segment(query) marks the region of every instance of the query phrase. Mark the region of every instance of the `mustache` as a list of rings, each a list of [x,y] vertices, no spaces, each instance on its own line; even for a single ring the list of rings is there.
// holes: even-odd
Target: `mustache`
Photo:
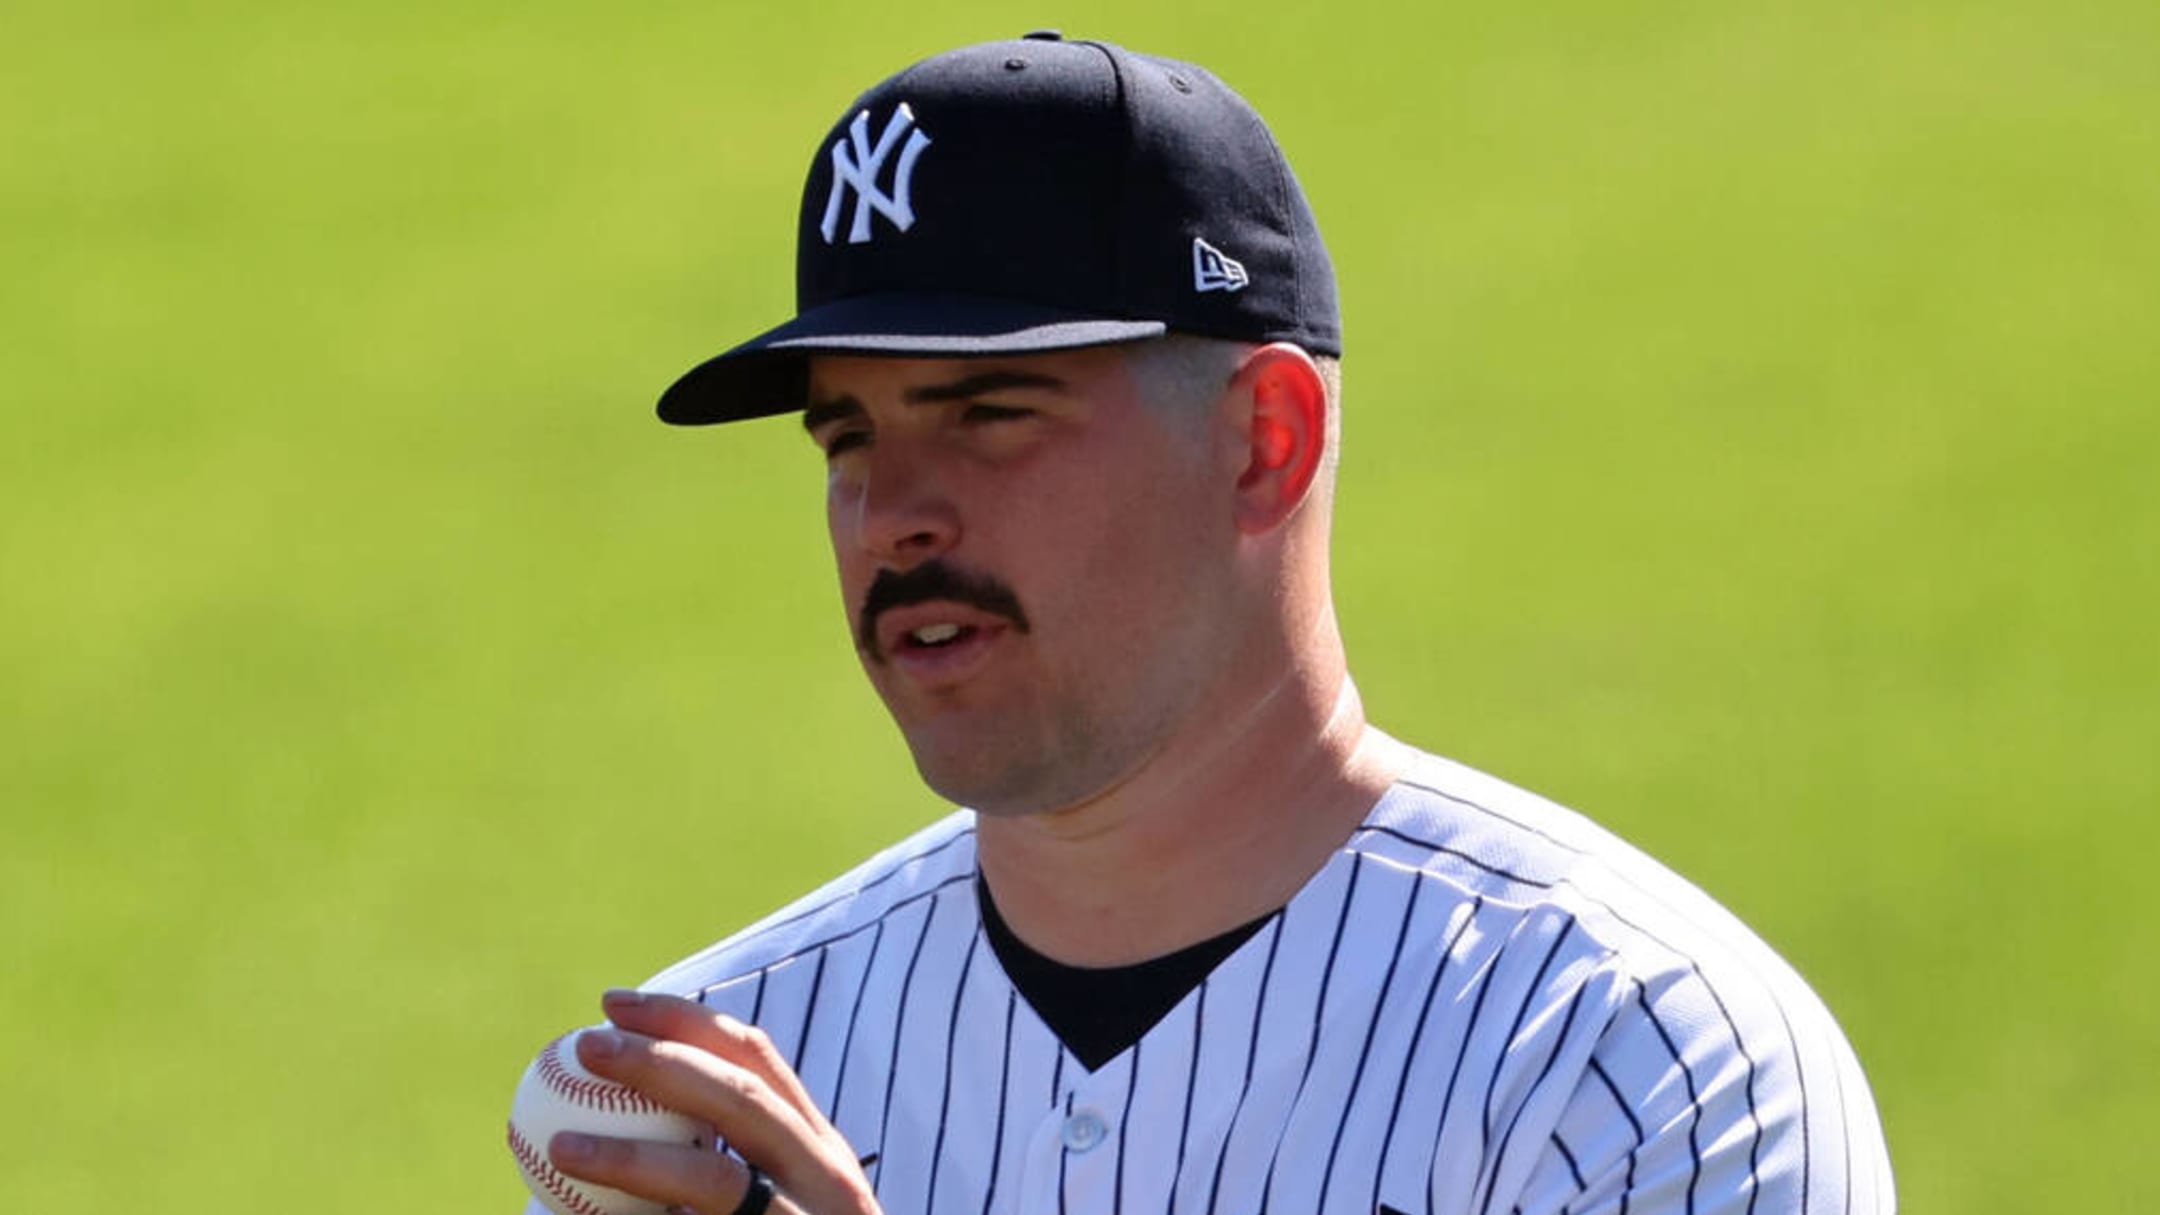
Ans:
[[[958,569],[935,559],[905,571],[880,569],[867,591],[858,614],[856,641],[858,648],[878,662],[885,661],[876,636],[876,622],[884,611],[924,602],[937,601],[956,602],[1007,619],[1021,633],[1029,632],[1029,622],[1014,593],[993,577]]]

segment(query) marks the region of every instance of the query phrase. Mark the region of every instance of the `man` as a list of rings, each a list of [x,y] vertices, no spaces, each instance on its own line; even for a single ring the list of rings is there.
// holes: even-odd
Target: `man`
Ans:
[[[1866,1083],[1836,1024],[1794,973],[1706,895],[1578,816],[1371,729],[1347,673],[1327,580],[1341,347],[1332,271],[1300,188],[1258,115],[1202,69],[1046,33],[939,55],[882,83],[849,107],[816,154],[802,204],[797,318],[690,371],[661,398],[663,419],[693,424],[796,411],[828,462],[828,523],[856,647],[930,786],[966,807],[815,893],[603,1006],[616,1029],[581,1040],[585,1065],[715,1125],[726,1152],[560,1135],[550,1151],[562,1171],[710,1215],[759,1213],[1309,1212],[1412,1215],[1892,1211],[1888,1164]]]

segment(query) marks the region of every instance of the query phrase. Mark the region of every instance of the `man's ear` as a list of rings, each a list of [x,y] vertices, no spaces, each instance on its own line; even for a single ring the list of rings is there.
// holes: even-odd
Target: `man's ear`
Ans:
[[[1257,348],[1244,359],[1230,385],[1246,415],[1244,464],[1237,481],[1236,521],[1241,532],[1258,535],[1282,525],[1305,499],[1322,464],[1327,440],[1327,395],[1324,381],[1310,354],[1293,344],[1275,343]]]

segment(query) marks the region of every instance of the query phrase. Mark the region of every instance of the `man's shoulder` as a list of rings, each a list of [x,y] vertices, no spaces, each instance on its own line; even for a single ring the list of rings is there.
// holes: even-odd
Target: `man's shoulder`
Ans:
[[[1814,994],[1780,954],[1751,928],[1696,884],[1586,816],[1491,775],[1440,756],[1419,753],[1365,823],[1352,846],[1438,877],[1485,901],[1531,907],[1566,917],[1604,952],[1627,982],[1658,992],[1683,979],[1708,986],[1718,999],[1783,1006],[1786,1015],[1826,1016]]]
[[[692,997],[877,928],[885,919],[955,884],[972,880],[976,872],[975,816],[959,810],[874,855],[861,864],[702,951],[663,970],[644,985],[646,989]]]
[[[1456,889],[1499,939],[1524,940],[1544,963],[1519,1008],[1545,1007],[1517,1023],[1557,1025],[1576,1098],[1558,1118],[1553,1141],[1568,1143],[1567,1176],[1688,1170],[1690,1197],[1703,1196],[1705,1210],[1752,1209],[1759,1190],[1781,1209],[1796,1209],[1809,1186],[1874,1196],[1869,1210],[1893,1210],[1888,1159],[1866,1076],[1834,1016],[1797,972],[1759,935],[1694,883],[1583,815],[1459,763],[1421,754],[1366,820],[1352,848]],[[1626,1126],[1616,1133],[1611,1113],[1618,1104]],[[1510,931],[1510,922],[1537,926],[1542,932]]]

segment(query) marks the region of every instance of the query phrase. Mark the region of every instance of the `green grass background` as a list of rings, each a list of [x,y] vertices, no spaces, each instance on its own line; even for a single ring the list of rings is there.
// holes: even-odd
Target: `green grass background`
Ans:
[[[0,1207],[16,1211],[515,1211],[523,1193],[499,1141],[510,1086],[531,1049],[593,1013],[599,988],[640,978],[936,813],[848,652],[823,545],[818,462],[785,420],[690,434],[655,424],[650,401],[675,371],[789,310],[792,208],[814,141],[856,90],[922,54],[1047,23],[1209,63],[1269,114],[1311,193],[1344,280],[1350,398],[1337,585],[1355,667],[1376,717],[1395,732],[1578,805],[1670,860],[1757,924],[1826,993],[1871,1072],[1910,1212],[2115,1211],[2154,1207],[2160,915],[2146,882],[2155,842],[2160,393],[2160,7],[2130,2],[1368,4],[730,5],[103,3],[15,0],[0,36],[0,1113]]]

